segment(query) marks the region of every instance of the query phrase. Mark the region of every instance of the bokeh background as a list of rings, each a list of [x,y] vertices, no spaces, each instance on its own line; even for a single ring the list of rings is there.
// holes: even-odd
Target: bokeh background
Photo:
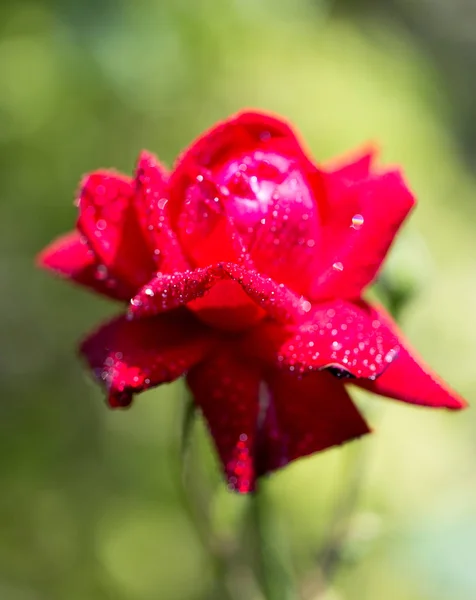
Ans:
[[[185,462],[180,447],[185,398],[180,382],[143,395],[130,412],[107,412],[100,393],[75,356],[75,341],[117,308],[34,269],[33,255],[54,236],[71,228],[75,215],[73,194],[82,173],[103,166],[131,172],[138,152],[147,147],[169,164],[191,139],[215,121],[243,107],[258,107],[282,113],[295,123],[320,161],[372,139],[381,143],[384,160],[403,164],[420,204],[395,247],[378,292],[398,309],[401,326],[423,355],[467,400],[476,402],[476,182],[474,176],[476,156],[476,2],[469,0],[337,0],[328,3],[317,0],[19,0],[0,3],[0,266],[2,289],[0,304],[0,600],[259,600],[262,596],[253,574],[256,546],[249,500],[228,493],[222,483],[201,421],[194,426]],[[286,558],[304,599],[315,600],[473,600],[476,596],[476,420],[473,409],[455,414],[415,408],[360,394],[357,399],[377,432],[365,440],[303,460],[270,478],[260,502],[265,519],[264,536],[273,553]],[[187,491],[181,485],[185,468]]]

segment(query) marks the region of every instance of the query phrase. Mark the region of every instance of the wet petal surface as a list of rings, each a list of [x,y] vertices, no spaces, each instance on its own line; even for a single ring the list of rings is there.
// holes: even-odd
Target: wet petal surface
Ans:
[[[226,281],[235,283],[244,294],[256,307],[276,320],[282,322],[300,321],[311,308],[311,304],[304,298],[296,295],[283,285],[276,282],[255,272],[233,263],[221,263],[205,268],[171,275],[159,274],[146,285],[131,301],[130,312],[131,317],[140,317],[160,313],[182,305],[188,304],[197,299],[202,297],[215,286]],[[209,306],[204,303],[199,306],[198,310],[209,308],[226,308],[224,297],[217,303],[211,293]],[[231,308],[236,308],[237,301],[233,301]],[[217,326],[221,326],[221,321],[217,322]]]
[[[318,305],[311,310],[307,320],[295,327],[291,326],[286,329],[277,327],[274,323],[266,321],[249,333],[242,341],[245,350],[270,364],[279,365],[289,371],[301,374],[326,368],[331,368],[335,374],[344,376],[348,374],[354,377],[374,378],[384,371],[398,355],[399,348],[397,338],[380,320],[380,314],[369,305],[344,301],[335,301]]]
[[[85,339],[80,346],[80,351],[89,364],[95,376],[107,388],[109,405],[113,408],[130,406],[134,394],[166,382],[174,381],[206,356],[216,342],[216,338],[210,330],[185,311],[179,310],[172,313],[138,321],[129,321],[123,316],[119,316],[101,327]]]
[[[342,444],[370,432],[369,428],[350,398],[343,384],[328,372],[314,373],[300,378],[288,373],[274,372],[267,377],[269,402],[264,428],[266,435],[266,454],[260,458],[263,462],[259,474],[271,472],[286,465],[293,460]]]
[[[37,256],[37,264],[41,267],[52,271],[56,274],[88,288],[100,294],[116,300],[128,301],[135,292],[134,288],[118,278],[102,264],[98,263],[94,253],[89,247],[86,240],[78,232],[73,231],[56,239]]]
[[[438,408],[459,409],[463,408],[468,404],[453,390],[421,359],[398,329],[391,316],[382,309],[379,309],[379,319],[383,327],[387,328],[397,338],[400,349],[397,357],[383,374],[374,381],[351,381],[361,387],[376,394],[403,401],[412,404],[427,406]]]
[[[113,172],[99,171],[87,175],[83,180],[78,200],[79,215],[77,225],[79,231],[85,236],[99,263],[115,273],[117,277],[136,289],[146,282],[156,269],[154,260],[143,231],[135,205],[134,187],[131,179]]]
[[[350,185],[347,179],[340,179],[328,189],[327,202],[323,205],[322,222],[322,241],[318,259],[315,265],[317,275],[311,285],[309,294],[315,300],[329,298],[358,298],[363,290],[375,277],[402,223],[414,205],[414,198],[399,172],[395,171],[373,176]]]

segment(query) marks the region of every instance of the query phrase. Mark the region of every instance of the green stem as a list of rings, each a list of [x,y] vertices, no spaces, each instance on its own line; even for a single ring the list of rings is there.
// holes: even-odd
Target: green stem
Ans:
[[[199,473],[198,478],[199,482],[195,481],[192,473],[196,474],[199,468],[196,464],[192,470],[187,467],[191,458],[189,451],[196,415],[195,407],[193,401],[188,395],[184,393],[184,402],[181,423],[180,447],[181,469],[182,482],[179,489],[184,507],[194,525],[198,537],[211,562],[214,573],[214,595],[221,600],[238,600],[228,580],[233,558],[228,550],[217,537],[212,530],[209,508],[213,492],[210,487],[204,485],[205,473]]]
[[[259,487],[250,500],[250,521],[255,563],[254,568],[256,575],[264,596],[266,600],[297,600],[299,597],[296,590],[291,565],[291,559],[288,547],[286,543],[286,536],[282,526],[276,516],[273,504],[267,492],[265,483],[260,482]]]

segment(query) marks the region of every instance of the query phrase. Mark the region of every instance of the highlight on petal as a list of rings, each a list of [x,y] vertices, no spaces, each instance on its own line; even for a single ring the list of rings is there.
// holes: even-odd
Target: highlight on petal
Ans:
[[[261,309],[274,319],[283,322],[290,322],[302,320],[303,316],[311,310],[311,304],[305,299],[294,294],[282,284],[278,284],[270,278],[265,277],[254,271],[249,270],[240,265],[229,263],[220,263],[206,267],[171,275],[158,273],[131,301],[130,315],[139,317],[157,314],[188,303],[202,297],[211,289],[219,283],[229,280],[237,283],[246,295]],[[209,308],[225,308],[224,304],[214,305],[212,296]],[[198,308],[203,309],[208,307],[203,304]]]
[[[289,373],[275,371],[267,376],[268,392],[268,407],[264,424],[267,445],[266,454],[261,454],[262,463],[259,474],[264,474],[287,465],[291,461],[349,441],[370,432],[369,428],[350,398],[343,384],[327,372],[313,373],[301,378]]]
[[[355,380],[351,382],[371,392],[412,404],[438,408],[445,408],[455,410],[463,408],[468,404],[440,378],[417,354],[399,330],[390,315],[379,307],[379,320],[384,328],[397,338],[400,349],[397,357],[392,363],[375,381]]]
[[[250,248],[250,255],[258,270],[284,283],[298,293],[306,293],[314,274],[315,255],[321,240],[321,227],[318,206],[319,198],[315,198],[309,185],[299,167],[289,170],[283,180],[272,189],[271,203],[265,215],[261,220],[259,227],[255,229],[254,238]]]
[[[216,335],[186,311],[178,310],[172,313],[135,321],[129,321],[123,316],[119,316],[101,327],[81,343],[80,352],[85,358],[96,376],[105,386],[108,392],[108,403],[113,408],[130,406],[134,394],[166,382],[171,382],[179,377],[205,357],[216,342]]]
[[[222,347],[217,353],[189,371],[187,378],[188,385],[207,423],[225,473],[230,489],[245,493],[252,491],[255,486],[256,475],[255,464],[255,451],[259,410],[260,373],[256,365],[241,362],[229,349]]]
[[[399,348],[397,337],[380,321],[380,314],[371,307],[363,303],[338,300],[317,305],[309,314],[307,319],[296,326],[284,329],[271,322],[264,322],[245,336],[242,343],[245,352],[250,352],[258,359],[264,360],[268,364],[279,366],[299,375],[328,368],[337,375],[373,379],[383,372],[398,355]]]
[[[77,225],[78,229],[86,238],[98,261],[107,268],[115,272],[117,276],[136,289],[145,283],[152,273],[157,270],[153,257],[141,226],[135,204],[134,187],[130,178],[112,172],[98,171],[86,176],[83,180],[78,200],[79,214]]]
[[[339,297],[344,298],[352,298],[359,297],[363,289],[375,278],[386,255],[402,223],[414,205],[414,198],[398,171],[391,171],[378,175],[374,175],[352,185],[343,182],[338,193],[328,190],[327,201],[322,208],[322,243],[317,253],[318,259],[315,265],[317,275],[311,285],[309,294],[314,300]]]
[[[49,270],[60,276],[91,289],[98,293],[117,300],[128,301],[134,293],[134,289],[117,277],[103,265],[98,263],[93,252],[89,247],[86,240],[78,232],[74,231],[57,238],[42,251],[37,257],[37,265]]]
[[[192,183],[203,168],[211,170],[222,167],[227,161],[249,152],[269,149],[273,152],[297,159],[301,164],[304,171],[313,172],[317,170],[308,157],[302,141],[288,124],[277,116],[257,111],[244,111],[230,117],[214,126],[197,138],[178,158],[171,176],[171,209],[174,215],[173,222],[176,220],[186,188]]]

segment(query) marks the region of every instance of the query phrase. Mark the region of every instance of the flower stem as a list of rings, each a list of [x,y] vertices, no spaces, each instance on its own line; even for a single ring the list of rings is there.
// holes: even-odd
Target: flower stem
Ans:
[[[297,600],[299,597],[296,591],[291,565],[291,558],[286,542],[285,532],[276,516],[272,502],[267,492],[265,483],[261,482],[255,493],[250,500],[250,516],[251,536],[253,541],[254,569],[265,599],[270,600]]]

